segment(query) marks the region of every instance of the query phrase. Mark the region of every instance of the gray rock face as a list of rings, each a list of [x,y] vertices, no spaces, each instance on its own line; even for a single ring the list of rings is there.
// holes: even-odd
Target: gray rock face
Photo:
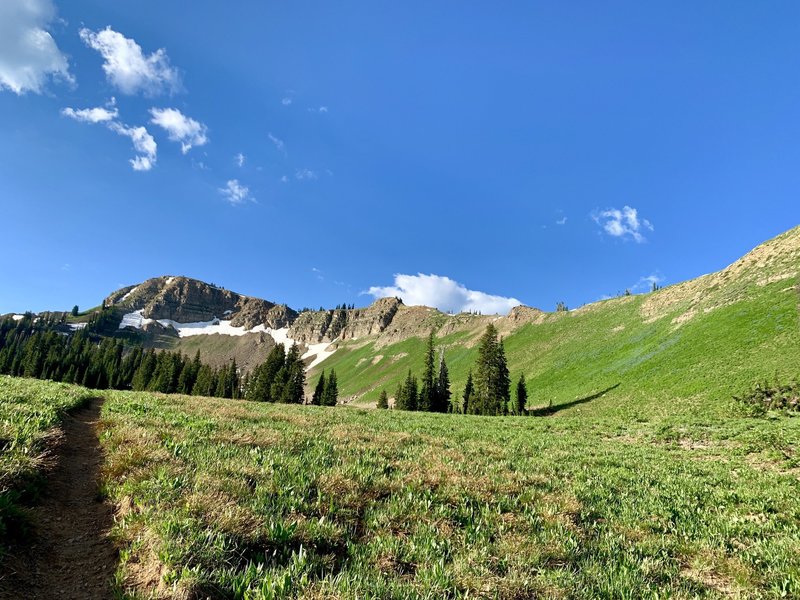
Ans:
[[[312,343],[331,342],[337,339],[348,339],[381,333],[389,326],[402,305],[402,301],[397,298],[383,298],[376,301],[367,308],[344,310],[310,311],[301,313],[290,328],[289,335],[292,339],[308,344]]]
[[[297,317],[297,312],[284,305],[279,305],[260,299],[241,295],[197,280],[184,277],[158,277],[146,281],[136,286],[131,286],[114,292],[104,301],[105,305],[110,305],[133,311],[141,310],[144,317],[152,319],[170,319],[180,323],[201,322],[210,321],[216,318],[232,321],[233,326],[250,329],[261,324],[274,329],[289,327]]]

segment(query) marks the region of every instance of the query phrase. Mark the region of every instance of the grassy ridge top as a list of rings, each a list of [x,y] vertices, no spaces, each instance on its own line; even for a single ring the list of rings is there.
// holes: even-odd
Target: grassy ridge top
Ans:
[[[731,397],[766,377],[792,377],[800,373],[800,320],[798,316],[798,267],[800,263],[800,228],[796,228],[760,246],[723,271],[644,295],[628,296],[596,303],[568,313],[551,313],[520,327],[509,327],[506,319],[499,319],[512,379],[524,374],[528,383],[531,407],[553,404],[564,409],[560,414],[590,410],[603,414],[645,418],[662,413],[680,412],[689,416],[710,413],[720,416],[731,410]],[[310,374],[312,384],[321,369],[335,368],[342,395],[364,404],[374,402],[383,388],[391,395],[410,367],[416,373],[422,369],[423,339],[413,338],[385,346],[367,338],[342,343],[338,351]],[[454,394],[460,395],[477,354],[473,343],[482,326],[439,337],[450,371]],[[588,404],[579,401],[607,390],[606,394]]]

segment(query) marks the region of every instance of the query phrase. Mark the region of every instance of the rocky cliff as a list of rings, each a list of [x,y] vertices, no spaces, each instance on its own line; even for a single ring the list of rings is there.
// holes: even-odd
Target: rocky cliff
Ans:
[[[118,290],[105,299],[104,306],[114,306],[131,312],[141,310],[144,317],[150,319],[170,319],[180,323],[205,322],[217,318],[231,321],[231,325],[250,329],[261,324],[274,329],[278,329],[290,326],[297,317],[297,312],[284,305],[278,305],[262,299],[240,295],[234,292],[187,277],[156,277],[135,286],[131,286]]]
[[[367,308],[314,311],[307,311],[300,314],[293,324],[289,332],[289,336],[296,341],[308,344],[314,343],[329,342],[339,339],[350,339],[382,333],[393,320],[398,310],[402,305],[402,301],[397,298],[384,298],[376,301]]]

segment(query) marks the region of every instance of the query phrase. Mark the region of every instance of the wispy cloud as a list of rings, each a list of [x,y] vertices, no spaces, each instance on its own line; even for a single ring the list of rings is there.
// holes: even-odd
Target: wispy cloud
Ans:
[[[111,130],[118,134],[130,138],[137,155],[129,161],[133,169],[137,171],[150,171],[156,163],[157,155],[157,145],[152,135],[142,126],[130,127],[117,120],[118,114],[113,98],[105,107],[98,107],[83,109],[74,109],[70,107],[62,109],[61,114],[74,120],[81,122],[93,124],[103,124]]]
[[[329,110],[327,106],[320,106],[318,107],[311,107],[307,108],[308,112],[319,113],[323,114],[329,112]]]
[[[660,286],[666,278],[656,272],[647,276],[642,277],[629,289],[635,293],[642,293],[651,291],[654,285]]]
[[[268,133],[268,138],[273,144],[278,151],[285,154],[285,145],[283,141],[276,136],[271,132]]]
[[[234,156],[234,160],[238,167],[243,167],[245,163],[246,159],[246,157],[240,152]]]
[[[290,96],[286,96],[282,98],[281,102],[283,106],[288,106],[292,104],[293,100]]]
[[[61,52],[47,28],[56,18],[56,12],[52,0],[1,0],[0,5],[0,90],[8,89],[19,95],[29,92],[41,93],[47,81],[51,78],[74,82],[66,56]]]
[[[561,218],[557,220],[556,220],[555,224],[561,226],[565,225],[567,221],[567,217],[565,216]]]
[[[141,92],[147,95],[154,95],[165,91],[170,93],[178,91],[181,86],[178,70],[171,66],[166,51],[162,48],[148,55],[144,54],[141,47],[132,39],[109,28],[96,32],[84,28],[80,30],[80,36],[86,45],[100,53],[104,60],[103,69],[108,80],[123,93],[131,95]]]
[[[468,289],[463,285],[447,277],[432,274],[428,275],[420,273],[416,275],[396,274],[394,278],[394,285],[385,287],[375,286],[369,288],[366,293],[376,298],[387,297],[400,297],[405,304],[431,306],[443,311],[455,312],[478,311],[485,314],[507,314],[512,308],[521,304],[518,299],[488,294],[483,292]]]
[[[289,181],[289,180],[288,176],[284,175],[282,177],[281,175],[280,181],[283,183],[288,183]]]
[[[249,201],[255,202],[255,198],[251,196],[249,188],[243,185],[236,179],[228,180],[225,187],[218,190],[231,205],[239,205]]]
[[[300,181],[307,180],[316,180],[320,177],[318,173],[310,169],[305,168],[295,170],[295,178]]]
[[[630,238],[639,243],[646,241],[643,231],[653,231],[653,226],[648,220],[640,218],[636,209],[626,205],[621,209],[612,208],[600,211],[595,211],[592,217],[595,222],[602,227],[603,231],[611,236],[626,239]]]
[[[152,117],[151,123],[160,127],[166,131],[170,140],[180,143],[183,155],[187,153],[192,147],[205,145],[208,141],[206,125],[186,116],[176,109],[172,108],[161,109],[152,107],[149,111]]]
[[[129,161],[132,167],[136,171],[148,171],[152,169],[156,162],[157,150],[157,145],[153,137],[149,133],[145,127],[141,126],[130,127],[115,121],[111,121],[108,126],[111,130],[123,136],[130,138],[138,155]]]

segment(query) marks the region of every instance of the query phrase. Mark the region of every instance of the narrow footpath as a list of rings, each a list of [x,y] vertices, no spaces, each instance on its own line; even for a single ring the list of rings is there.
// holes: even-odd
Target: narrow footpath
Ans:
[[[111,582],[115,569],[117,555],[107,535],[113,523],[112,508],[99,497],[99,475],[103,457],[96,430],[103,400],[98,397],[85,407],[66,417],[62,426],[64,437],[55,449],[55,464],[49,475],[41,498],[32,511],[30,532],[26,539],[11,547],[0,568],[0,599],[23,599],[106,600],[112,597]]]

